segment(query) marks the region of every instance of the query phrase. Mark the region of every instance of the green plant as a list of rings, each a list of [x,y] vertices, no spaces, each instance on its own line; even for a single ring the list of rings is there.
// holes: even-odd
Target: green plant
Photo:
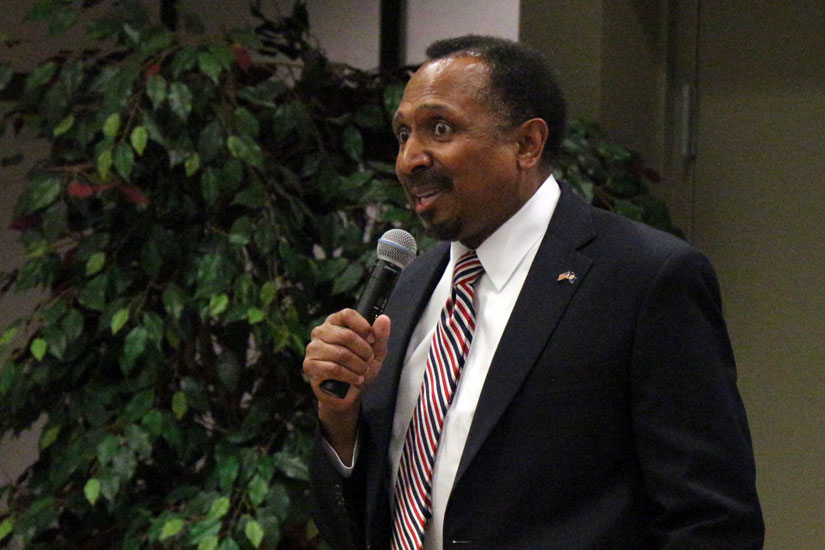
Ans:
[[[314,402],[299,370],[310,328],[329,312],[351,303],[373,254],[374,238],[392,225],[413,219],[392,179],[393,140],[388,121],[401,92],[401,82],[329,63],[307,40],[307,12],[300,2],[288,18],[271,21],[258,11],[259,27],[183,42],[180,36],[152,23],[136,2],[125,4],[89,25],[89,34],[101,44],[99,50],[64,53],[43,63],[26,76],[19,100],[3,116],[4,128],[25,126],[51,142],[51,153],[28,175],[28,187],[16,205],[14,227],[20,231],[28,259],[20,269],[4,274],[2,290],[41,287],[49,292],[30,317],[1,333],[4,348],[21,332],[27,342],[10,353],[0,372],[0,433],[23,431],[45,412],[48,419],[40,440],[40,456],[21,482],[0,489],[10,508],[0,518],[0,545],[13,539],[27,548],[298,548],[307,543],[306,459],[314,423]],[[61,28],[73,2],[40,2],[30,16]],[[12,67],[5,66],[0,81],[10,84]]]
[[[395,144],[388,122],[401,96],[404,76],[369,73],[331,63],[307,41],[307,11],[299,1],[289,17],[273,20],[254,10],[258,26],[217,36],[191,37],[153,24],[137,3],[126,2],[87,26],[98,49],[62,53],[23,75],[0,65],[0,90],[15,99],[3,114],[3,132],[28,128],[51,142],[51,152],[30,172],[12,224],[26,249],[27,261],[19,268],[0,275],[0,294],[38,287],[48,293],[31,314],[0,334],[0,433],[21,432],[45,414],[39,458],[20,480],[0,489],[9,509],[0,512],[0,546],[14,542],[29,549],[51,548],[304,548],[316,545],[308,514],[306,463],[315,422],[314,400],[299,371],[310,329],[326,314],[351,304],[374,257],[374,238],[395,224],[411,228],[423,249],[432,242],[421,234],[392,175]],[[631,182],[630,153],[603,141],[595,126],[574,123],[557,172],[589,200],[643,220],[651,209],[643,177]],[[48,0],[37,3],[30,16],[58,31],[70,28],[80,14],[80,0]],[[2,163],[19,162],[19,155],[10,154]]]
[[[682,232],[672,222],[665,202],[651,193],[650,184],[660,182],[660,175],[645,166],[640,155],[608,140],[604,132],[596,123],[584,120],[574,120],[568,126],[554,173],[558,180],[567,182],[586,201],[598,207],[613,211],[625,216],[682,237]]]

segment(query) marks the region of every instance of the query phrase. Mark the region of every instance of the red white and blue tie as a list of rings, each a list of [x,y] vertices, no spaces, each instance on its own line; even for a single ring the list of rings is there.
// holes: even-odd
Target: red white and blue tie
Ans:
[[[475,314],[473,304],[474,286],[484,270],[475,252],[471,250],[460,257],[454,269],[452,293],[442,311],[430,347],[423,384],[405,439],[396,482],[393,509],[393,550],[417,550],[421,548],[426,525],[432,514],[431,500],[433,467],[444,420],[456,389],[475,329]]]

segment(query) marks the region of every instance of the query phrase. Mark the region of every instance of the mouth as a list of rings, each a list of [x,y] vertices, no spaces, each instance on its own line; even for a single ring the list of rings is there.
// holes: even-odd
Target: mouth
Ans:
[[[416,213],[420,214],[429,208],[436,199],[442,194],[443,190],[441,189],[411,189],[409,193],[415,209]]]
[[[418,177],[414,176],[403,181],[406,192],[415,211],[420,215],[429,210],[438,199],[453,188],[453,182],[449,175],[443,173],[429,172]]]

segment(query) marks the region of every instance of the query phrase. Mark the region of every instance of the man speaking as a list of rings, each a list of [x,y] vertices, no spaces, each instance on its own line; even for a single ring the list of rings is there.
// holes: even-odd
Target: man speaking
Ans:
[[[520,44],[497,38],[469,36],[436,42],[428,50],[429,60],[411,77],[392,124],[399,143],[397,177],[428,232],[446,242],[421,256],[402,272],[385,311],[372,325],[351,308],[334,313],[312,333],[303,367],[317,398],[321,430],[311,472],[317,526],[335,549],[701,549],[761,549],[764,529],[755,487],[753,455],[714,271],[706,258],[683,241],[583,203],[550,175],[566,123],[563,98],[540,54]],[[343,399],[320,387],[327,379],[350,384]]]

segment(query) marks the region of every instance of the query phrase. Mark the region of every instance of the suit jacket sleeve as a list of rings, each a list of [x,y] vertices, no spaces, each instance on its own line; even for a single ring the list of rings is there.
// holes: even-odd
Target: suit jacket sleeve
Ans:
[[[631,379],[633,432],[646,491],[652,498],[651,522],[649,528],[658,548],[762,548],[764,528],[755,487],[755,467],[744,408],[737,389],[734,360],[721,310],[721,300],[716,276],[708,260],[695,250],[682,249],[671,255],[659,271],[648,290],[640,312],[634,341]]]
[[[357,462],[349,479],[342,476],[332,463],[323,447],[322,435],[318,429],[315,439],[315,446],[310,466],[310,485],[313,502],[313,518],[323,538],[336,550],[354,550],[363,548],[363,518],[361,513],[363,509],[363,470]]]

